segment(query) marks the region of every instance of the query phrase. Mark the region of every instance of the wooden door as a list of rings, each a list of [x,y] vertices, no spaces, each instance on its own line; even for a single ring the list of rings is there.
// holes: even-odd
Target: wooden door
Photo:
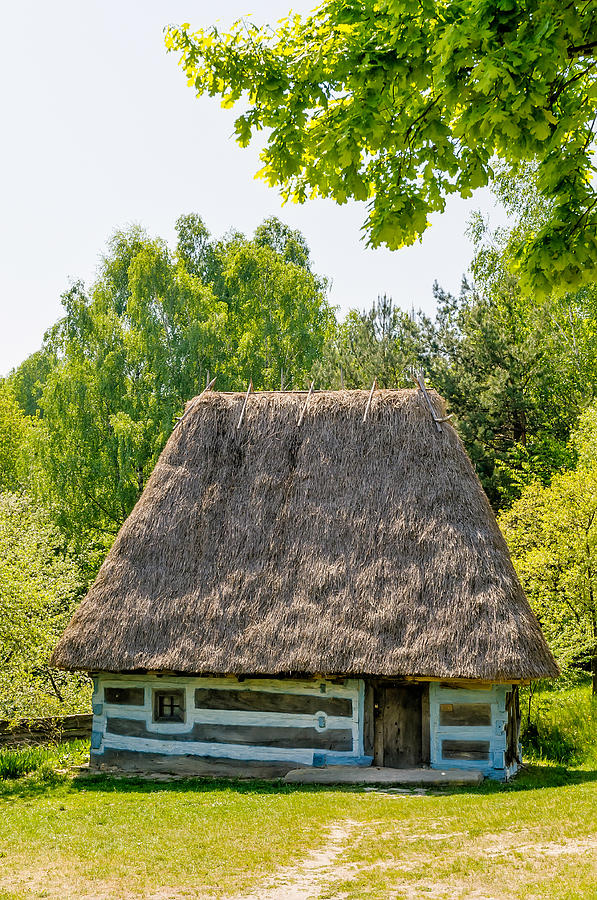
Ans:
[[[377,686],[375,704],[375,759],[374,764],[392,768],[406,768],[420,766],[423,762],[423,752],[422,739],[423,725],[422,716],[424,686],[419,684],[401,685],[382,684]]]

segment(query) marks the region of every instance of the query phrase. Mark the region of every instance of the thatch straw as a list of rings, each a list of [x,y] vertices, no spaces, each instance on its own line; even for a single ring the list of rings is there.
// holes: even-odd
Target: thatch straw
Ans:
[[[241,429],[237,428],[245,394],[206,393],[172,434],[143,493],[54,653],[53,663],[64,668],[115,671],[150,670],[196,673],[265,674],[298,673],[449,677],[503,680],[555,676],[558,670],[514,572],[507,549],[485,495],[453,427],[447,423],[439,434],[421,392],[408,390],[375,392],[364,424],[367,391],[313,392],[297,428],[306,393],[262,393],[249,396]],[[440,399],[430,392],[439,415],[444,411]]]

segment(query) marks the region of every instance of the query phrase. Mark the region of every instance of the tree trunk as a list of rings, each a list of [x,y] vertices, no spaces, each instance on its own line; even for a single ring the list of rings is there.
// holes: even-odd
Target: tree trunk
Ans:
[[[593,578],[594,578],[591,553],[591,547],[589,541],[589,526],[586,531],[586,538],[585,547],[587,559],[587,573],[588,579],[591,627],[593,642],[593,650],[591,660],[592,684],[592,692],[593,696],[597,696],[597,609],[593,587]]]
[[[527,420],[525,408],[521,407],[514,411],[513,427],[513,433],[514,441],[521,444],[523,446],[527,446]]]

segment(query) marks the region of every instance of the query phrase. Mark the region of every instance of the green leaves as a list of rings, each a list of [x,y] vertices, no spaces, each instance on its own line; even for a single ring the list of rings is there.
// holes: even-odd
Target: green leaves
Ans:
[[[17,491],[27,483],[28,465],[30,461],[33,432],[30,422],[24,414],[16,401],[12,385],[0,381],[0,491]]]
[[[442,210],[447,196],[455,191],[466,197],[489,180],[488,160],[497,158],[513,169],[526,160],[537,162],[542,199],[555,210],[567,207],[566,216],[546,220],[539,235],[520,249],[520,280],[531,289],[546,293],[551,256],[558,258],[550,273],[564,291],[593,279],[597,257],[597,216],[593,214],[594,191],[592,187],[595,115],[597,111],[596,72],[589,37],[597,27],[597,9],[593,3],[560,4],[557,0],[425,0],[372,0],[348,5],[340,0],[327,0],[307,18],[295,16],[281,22],[275,31],[240,22],[223,36],[215,29],[194,32],[184,26],[167,30],[167,48],[179,54],[181,65],[198,93],[220,94],[228,105],[242,99],[249,106],[236,121],[236,139],[246,147],[255,130],[270,129],[261,176],[299,203],[311,196],[333,197],[340,204],[351,198],[370,201],[365,227],[370,244],[398,248],[419,238],[427,226],[429,213]],[[479,164],[471,167],[471,157],[478,156]]]
[[[368,312],[351,311],[342,324],[338,326],[332,339],[327,342],[321,360],[315,365],[314,374],[318,383],[334,388],[369,388],[375,378],[379,388],[392,388],[409,386],[407,368],[422,364],[420,328],[407,314],[393,304],[391,298],[385,296],[379,298]]]
[[[594,459],[587,458],[576,470],[556,474],[545,488],[536,483],[529,486],[509,511],[501,516],[500,523],[510,547],[519,576],[553,650],[563,669],[582,671],[591,668],[594,673],[594,693],[597,688],[597,470]],[[591,420],[593,427],[590,441],[593,458],[597,447],[597,431],[595,427],[595,410],[591,409]],[[583,441],[587,445],[589,419],[585,418]]]
[[[48,332],[43,348],[0,385],[0,717],[68,712],[88,702],[90,693],[81,676],[57,674],[47,667],[50,653],[79,599],[86,577],[94,575],[119,528],[137,500],[185,402],[203,389],[209,377],[217,376],[216,388],[245,390],[250,379],[256,389],[303,386],[331,330],[333,315],[326,300],[326,281],[312,273],[309,249],[302,235],[272,217],[261,224],[251,240],[235,231],[214,242],[198,214],[182,215],[177,222],[178,243],[175,252],[136,226],[114,234],[103,259],[99,276],[89,291],[77,282],[63,296],[64,317]],[[28,486],[36,499],[20,492]]]
[[[33,716],[68,712],[77,707],[80,679],[50,673],[48,664],[51,651],[70,617],[83,588],[83,578],[78,564],[65,546],[65,540],[47,512],[29,496],[3,492],[0,496],[0,719],[21,715]]]
[[[185,215],[177,221],[179,244],[174,253],[161,240],[152,240],[138,227],[113,235],[97,281],[88,294],[80,283],[64,294],[65,317],[49,332],[45,352],[55,361],[45,378],[38,401],[42,416],[36,431],[36,445],[43,475],[39,485],[44,498],[55,505],[61,526],[79,547],[93,547],[100,559],[139,496],[185,402],[202,390],[209,378],[217,376],[217,388],[243,390],[251,378],[256,389],[303,384],[328,334],[333,316],[325,298],[326,283],[310,271],[309,250],[302,236],[275,219],[265,220],[251,240],[235,232],[220,242],[212,241],[199,215]],[[0,455],[2,451],[2,397],[0,393]]]

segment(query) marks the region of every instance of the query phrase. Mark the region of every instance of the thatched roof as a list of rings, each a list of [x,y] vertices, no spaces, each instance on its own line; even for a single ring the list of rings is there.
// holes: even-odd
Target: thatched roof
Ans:
[[[78,609],[54,653],[53,663],[64,668],[118,671],[140,670],[235,674],[284,673],[400,675],[508,680],[553,676],[559,672],[517,578],[491,508],[455,430],[447,423],[439,434],[420,390],[376,391],[364,423],[368,391],[321,391],[310,396],[302,423],[297,425],[306,392],[251,394],[239,429],[244,395],[208,392],[195,401],[171,436],[140,499],[119,534],[87,596]],[[440,398],[430,393],[438,412],[444,408]]]

